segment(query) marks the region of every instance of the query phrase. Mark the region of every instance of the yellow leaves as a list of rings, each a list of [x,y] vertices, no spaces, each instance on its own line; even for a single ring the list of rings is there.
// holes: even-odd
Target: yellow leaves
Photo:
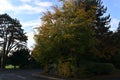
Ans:
[[[69,77],[71,73],[70,67],[70,63],[69,62],[65,62],[61,60],[59,60],[58,67],[59,75],[61,75],[65,77]]]
[[[73,48],[70,48],[71,53],[72,52],[75,52],[76,50],[76,49],[72,47]]]
[[[56,6],[52,8],[54,9],[54,13],[54,15],[53,13],[54,19],[59,18],[62,14],[60,9]]]
[[[74,6],[74,0],[65,0],[64,3],[63,7],[64,6],[63,8],[65,9],[66,7],[68,9]]]
[[[69,34],[65,34],[64,37],[66,39],[70,39],[72,36]]]

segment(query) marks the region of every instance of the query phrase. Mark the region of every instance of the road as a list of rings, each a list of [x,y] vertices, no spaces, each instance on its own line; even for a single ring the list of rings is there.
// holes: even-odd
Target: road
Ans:
[[[35,74],[40,75],[38,74],[42,71],[38,69],[36,70],[0,70],[0,80],[65,80],[65,79],[60,79],[48,78],[50,79],[43,77],[39,77],[41,76],[37,77],[34,76]],[[95,77],[88,79],[82,79],[85,80],[120,80],[120,75],[116,75],[118,76],[107,76]],[[74,79],[70,79],[68,80],[73,80]],[[82,80],[81,78],[80,80]],[[67,80],[69,79],[66,79]]]
[[[0,70],[0,80],[47,80],[49,79],[44,79],[39,77],[38,79],[38,77],[34,77],[33,74],[40,73],[40,70]]]

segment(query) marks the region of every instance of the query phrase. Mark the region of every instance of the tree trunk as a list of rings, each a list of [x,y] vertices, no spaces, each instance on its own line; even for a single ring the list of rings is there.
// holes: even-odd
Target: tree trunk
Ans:
[[[48,69],[48,64],[46,63],[44,67],[44,73],[47,74],[48,74],[49,70]]]
[[[1,60],[1,68],[4,69],[5,69],[7,59],[6,55],[3,55],[2,59]]]

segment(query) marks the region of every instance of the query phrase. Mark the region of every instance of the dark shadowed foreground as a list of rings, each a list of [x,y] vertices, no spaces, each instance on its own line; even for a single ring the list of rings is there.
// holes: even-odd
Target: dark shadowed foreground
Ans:
[[[50,80],[48,79],[40,78],[39,76],[39,78],[32,75],[34,74],[42,72],[39,70],[0,70],[0,80]]]
[[[106,76],[108,75],[104,76],[98,76],[87,79],[61,79],[48,76],[50,77],[42,75],[39,74],[42,72],[42,71],[38,69],[34,70],[0,70],[0,80],[120,80],[120,75],[110,75]],[[36,77],[35,74],[38,74]],[[40,75],[39,77],[37,76]]]

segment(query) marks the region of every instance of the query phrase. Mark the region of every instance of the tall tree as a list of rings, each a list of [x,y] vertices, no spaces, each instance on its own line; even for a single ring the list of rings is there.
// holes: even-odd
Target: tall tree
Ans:
[[[53,63],[60,64],[69,60],[73,62],[78,63],[77,65],[79,65],[79,60],[83,57],[80,55],[85,54],[90,52],[90,48],[94,45],[94,40],[93,36],[94,32],[93,25],[93,21],[95,18],[94,13],[95,15],[94,5],[89,8],[93,8],[86,11],[86,10],[83,3],[80,3],[80,6],[76,5],[74,1],[75,0],[65,0],[62,8],[56,7],[54,7],[54,13],[52,13],[49,11],[42,17],[43,23],[43,25],[38,29],[38,33],[35,37],[36,44],[34,50],[33,49],[33,54],[38,57],[39,57],[40,61],[44,64],[45,68],[48,68],[48,64],[52,62]]]
[[[100,0],[92,0],[96,2],[96,15],[95,13],[96,19],[95,17],[94,24],[95,24],[94,27],[95,32],[95,36],[97,43],[94,49],[94,53],[97,54],[102,57],[106,57],[106,58],[110,56],[108,55],[111,55],[109,51],[110,51],[111,47],[111,45],[109,45],[108,41],[111,35],[112,35],[112,31],[109,30],[110,26],[110,20],[111,22],[110,15],[106,16],[103,15],[106,13],[107,9],[108,8],[104,7],[105,6],[101,4],[104,3]]]
[[[9,53],[14,49],[16,49],[26,47],[27,36],[25,35],[24,30],[20,27],[22,27],[20,23],[17,19],[13,19],[7,14],[1,14],[0,17],[0,36],[1,40],[0,43],[3,49],[3,53],[1,61],[2,61],[2,62],[1,66],[4,67],[6,63],[6,59]]]
[[[94,24],[93,29],[94,27],[94,32],[95,32],[93,37],[95,37],[95,40],[96,44],[94,48],[93,49],[93,53],[94,53],[100,56],[101,57],[109,57],[110,54],[111,56],[110,51],[110,50],[112,47],[113,46],[109,45],[109,41],[107,40],[109,40],[111,35],[112,35],[112,31],[109,30],[110,26],[110,23],[109,25],[111,18],[110,20],[110,15],[106,16],[103,15],[106,13],[107,9],[108,8],[104,7],[105,6],[101,4],[104,3],[100,0],[74,0],[76,5],[78,5],[80,7],[82,3],[83,5],[83,9],[84,7],[85,11],[87,11],[94,8],[95,12],[94,16],[95,15],[94,21],[93,19]]]

